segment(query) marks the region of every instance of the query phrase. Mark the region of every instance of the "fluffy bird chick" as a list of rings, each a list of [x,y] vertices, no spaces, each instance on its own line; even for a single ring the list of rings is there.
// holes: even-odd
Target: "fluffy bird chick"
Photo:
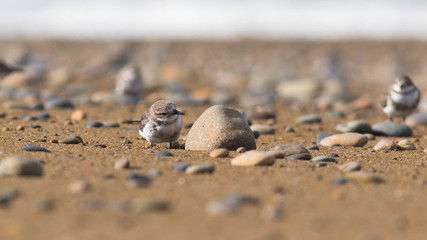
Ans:
[[[143,78],[140,70],[137,66],[129,65],[123,68],[119,73],[117,77],[116,83],[115,90],[116,95],[121,96],[137,96],[141,94],[143,89]]]
[[[182,120],[181,115],[185,114],[177,110],[175,104],[169,101],[165,100],[159,100],[152,104],[149,108],[142,116],[140,121],[139,134],[150,143],[151,147],[153,147],[155,143],[169,142],[172,146],[172,142],[178,139],[182,128]]]
[[[393,84],[388,94],[386,103],[383,107],[383,111],[387,114],[390,120],[393,121],[393,117],[401,117],[405,121],[406,117],[410,114],[416,109],[419,102],[421,94],[417,87],[413,83],[411,79],[407,76],[402,76],[395,79]]]

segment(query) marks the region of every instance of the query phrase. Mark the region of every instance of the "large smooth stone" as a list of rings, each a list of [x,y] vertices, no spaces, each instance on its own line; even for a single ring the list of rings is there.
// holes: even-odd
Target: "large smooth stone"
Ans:
[[[427,125],[427,113],[425,112],[418,112],[420,113],[415,113],[410,115],[406,120],[406,122],[409,126],[422,125]]]
[[[323,139],[327,137],[332,136],[332,134],[323,132],[322,132],[318,134],[316,138],[316,143],[319,144]]]
[[[254,151],[248,151],[232,159],[231,164],[234,166],[266,166],[273,165],[275,161],[275,158],[273,154],[269,153]]]
[[[371,125],[367,122],[362,120],[354,120],[356,121],[351,121],[347,123],[338,124],[336,127],[337,134],[338,133],[345,133],[349,132],[364,133],[371,133],[372,131]]]
[[[188,150],[211,151],[218,148],[225,148],[229,150],[235,150],[240,147],[243,147],[248,150],[256,149],[256,144],[254,135],[247,122],[247,121],[239,111],[229,107],[221,105],[216,105],[207,109],[194,123],[188,134],[184,149]]]
[[[11,156],[4,159],[0,162],[0,175],[4,175],[9,176],[7,175],[18,176],[41,176],[43,173],[43,168],[41,164],[37,161],[29,159],[25,157],[17,156]]]
[[[327,146],[335,146],[337,145],[342,146],[347,146],[360,147],[364,145],[368,142],[368,138],[363,134],[355,133],[343,133],[341,134],[336,134],[323,139],[324,140],[320,141],[320,145]]]
[[[375,135],[386,136],[412,136],[413,133],[411,127],[405,124],[392,122],[382,122],[376,124],[372,126],[373,132]]]
[[[302,146],[298,144],[280,144],[275,147],[269,150],[281,153],[286,157],[292,155],[304,153],[309,153],[309,151],[305,148]]]

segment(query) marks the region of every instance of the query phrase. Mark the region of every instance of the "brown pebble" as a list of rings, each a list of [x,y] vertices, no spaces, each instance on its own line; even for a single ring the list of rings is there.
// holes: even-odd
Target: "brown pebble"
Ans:
[[[59,142],[58,139],[51,139],[50,138],[49,143],[58,143]]]
[[[422,151],[427,154],[427,148]]]
[[[130,163],[129,159],[125,158],[121,158],[117,160],[116,160],[114,164],[114,169],[125,169],[129,168],[130,164]]]
[[[22,125],[18,125],[16,128],[17,131],[22,131],[26,128]]]
[[[240,147],[236,149],[237,154],[238,153],[242,153],[246,152],[246,149],[244,147]]]
[[[393,150],[397,149],[397,145],[396,144],[393,140],[389,139],[382,139],[375,145],[373,149],[376,151],[385,150]]]
[[[227,149],[223,148],[219,148],[214,150],[209,153],[209,157],[216,158],[223,158],[228,156],[229,155],[229,151]]]
[[[74,125],[73,124],[70,120],[66,120],[65,122],[64,120],[64,125],[66,126],[70,125]]]
[[[344,196],[341,190],[339,189],[335,189],[331,191],[330,194],[331,199],[338,200],[344,199],[343,198]]]
[[[70,183],[69,188],[70,192],[74,194],[81,194],[90,190],[91,189],[91,185],[87,181],[81,180],[77,180]]]
[[[84,119],[86,119],[87,115],[83,110],[77,110],[72,113],[70,118],[72,122],[78,122]]]
[[[267,153],[261,152],[254,150],[245,153],[236,157],[231,161],[231,165],[236,166],[266,166],[273,165],[275,161],[275,156],[271,153]]]

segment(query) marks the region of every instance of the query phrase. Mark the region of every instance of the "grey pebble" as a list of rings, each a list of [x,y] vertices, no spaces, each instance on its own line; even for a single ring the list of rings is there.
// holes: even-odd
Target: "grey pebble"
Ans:
[[[59,143],[68,144],[76,144],[83,143],[83,139],[79,136],[75,135],[71,136],[69,136],[64,139],[60,140],[59,139]]]
[[[136,212],[162,212],[169,211],[171,208],[171,202],[167,200],[153,200],[141,199],[137,199],[132,201],[132,210]]]
[[[346,133],[350,132],[365,133],[371,133],[372,131],[371,125],[367,122],[362,120],[355,120],[347,123],[338,124],[336,127],[337,134],[338,133]]]
[[[208,203],[206,207],[206,211],[211,214],[229,214],[234,212],[240,207],[243,205],[256,205],[259,203],[259,199],[253,196],[243,194],[239,193],[230,193],[225,199],[221,200],[212,200]]]
[[[39,161],[32,160],[22,156],[10,156],[3,159],[0,163],[0,175],[4,175],[6,176],[10,175],[17,176],[41,176],[43,173],[43,168]]]
[[[186,162],[182,162],[184,163],[179,163],[173,167],[173,171],[185,171],[188,167],[192,165],[193,164]]]
[[[168,151],[167,151],[161,150],[163,151],[159,151],[153,154],[155,156],[165,156],[170,157],[174,156],[173,154]]]
[[[165,146],[166,148],[171,149],[180,149],[181,147],[179,143],[180,142],[174,141],[170,143],[166,143]]]
[[[44,212],[52,211],[54,209],[55,205],[53,200],[51,199],[41,199],[36,201],[34,206],[37,211]]]
[[[315,157],[311,160],[314,162],[332,162],[336,163],[338,162],[335,158],[327,156],[318,156],[316,157]]]
[[[37,124],[33,124],[29,125],[29,128],[34,129],[40,129],[41,127],[41,125]]]
[[[299,154],[289,155],[288,158],[290,160],[310,160],[312,156],[310,155],[312,154],[306,153],[301,153]]]
[[[129,182],[129,186],[138,188],[139,187],[145,187],[152,183],[153,181],[153,179],[152,178],[142,174],[138,173],[129,173],[127,177]]]
[[[4,190],[0,192],[0,206],[6,206],[10,204],[13,200],[20,196],[21,193],[19,189],[15,188],[11,188],[11,189]]]
[[[86,127],[91,128],[98,128],[103,126],[103,123],[98,121],[90,121],[86,122]]]
[[[319,162],[321,163],[317,163],[316,166],[315,164],[316,168],[326,167],[327,165],[327,164],[323,162]]]
[[[298,144],[280,144],[271,149],[268,150],[273,151],[274,151],[282,153],[286,156],[303,153],[309,153],[309,151],[302,146]]]
[[[319,149],[318,145],[312,145],[307,147],[306,148],[306,149],[311,150],[319,150]]]
[[[347,179],[345,178],[337,178],[336,180],[335,178],[332,182],[332,184],[337,185],[342,185],[347,183]]]
[[[150,175],[157,176],[163,175],[161,174],[163,173],[159,170],[155,168],[150,168],[152,169],[148,169],[150,170],[148,171]]]
[[[344,113],[340,111],[331,110],[326,112],[326,117],[331,118],[344,118],[346,117],[345,113]]]
[[[297,124],[305,124],[320,123],[322,122],[322,118],[319,116],[315,114],[309,114],[307,115],[306,115],[299,117],[296,121]]]
[[[213,173],[215,169],[215,166],[212,164],[207,163],[205,164],[193,165],[186,168],[185,172],[188,174],[198,174],[209,173]]]
[[[21,148],[21,150],[26,151],[31,151],[46,152],[51,152],[45,148],[44,148],[40,146],[29,144],[26,145]]]
[[[335,158],[340,156],[336,153],[331,153],[327,155],[329,156],[327,157],[330,157]]]
[[[285,132],[292,132],[292,133],[296,132],[295,128],[293,126],[289,126],[285,128]]]
[[[36,116],[38,120],[45,121],[46,121],[50,118],[50,114],[46,112],[38,112]]]
[[[83,207],[88,210],[101,210],[103,207],[103,205],[101,201],[100,200],[92,199],[86,199],[83,203]]]
[[[120,127],[119,123],[112,121],[103,121],[102,123],[103,127],[116,128]]]
[[[36,103],[29,105],[29,109],[34,110],[42,110],[44,109],[44,105],[41,103]]]
[[[332,136],[332,134],[328,133],[321,132],[323,133],[319,133],[316,138],[316,143],[319,144],[323,139],[327,137]]]
[[[60,108],[61,109],[70,109],[74,108],[74,106],[72,102],[68,100],[56,98],[52,98],[52,99],[47,100],[45,104],[46,109]]]
[[[108,202],[106,207],[109,211],[116,212],[125,212],[130,210],[131,206],[131,205],[130,201],[126,200],[114,200],[109,202]]]
[[[374,135],[387,136],[402,136],[400,137],[407,136],[412,136],[413,134],[411,127],[407,125],[402,123],[388,122],[382,122],[375,124],[372,127]]]

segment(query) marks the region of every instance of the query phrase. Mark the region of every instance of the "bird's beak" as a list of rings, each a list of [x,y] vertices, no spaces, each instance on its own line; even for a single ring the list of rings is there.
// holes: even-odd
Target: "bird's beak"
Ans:
[[[173,114],[178,115],[184,115],[186,114],[177,110],[173,110]]]

